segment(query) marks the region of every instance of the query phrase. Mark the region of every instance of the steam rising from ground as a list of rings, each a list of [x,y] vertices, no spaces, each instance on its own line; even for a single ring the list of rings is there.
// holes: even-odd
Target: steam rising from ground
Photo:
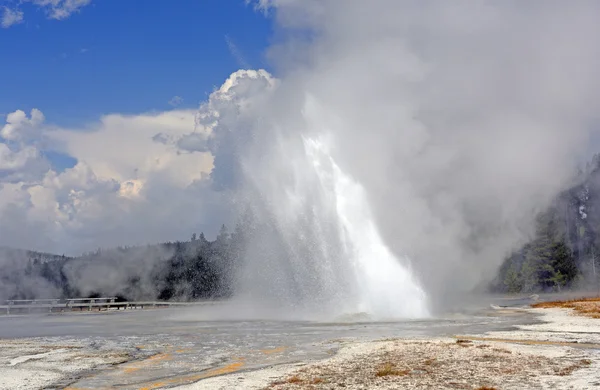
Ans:
[[[600,4],[590,1],[571,3],[552,1],[456,2],[379,0],[367,3],[356,0],[277,0],[260,2],[258,6],[274,14],[279,28],[278,41],[269,52],[278,69],[278,82],[263,72],[239,72],[230,80],[227,100],[218,91],[205,108],[219,101],[236,108],[234,121],[228,114],[220,116],[213,130],[211,149],[216,156],[213,180],[253,186],[252,203],[257,195],[277,214],[278,200],[269,198],[287,187],[292,195],[311,180],[298,173],[303,160],[300,134],[310,138],[326,129],[334,140],[332,154],[342,170],[362,184],[382,235],[395,255],[407,254],[430,295],[439,303],[453,292],[468,290],[492,274],[504,255],[529,236],[534,214],[546,207],[553,196],[567,184],[598,117],[600,47],[593,37],[600,36]],[[335,254],[335,227],[325,227],[308,240],[323,240],[329,247],[312,249]],[[310,100],[322,113],[317,127],[302,113]],[[332,210],[306,208],[301,214],[310,220],[312,212],[327,222]],[[296,234],[307,231],[299,224]]]
[[[32,275],[27,272],[28,260],[22,251],[12,250],[0,246],[0,301],[4,305],[4,300],[8,299],[17,294],[21,294],[43,298],[52,298],[60,296],[60,291],[47,280],[38,275]]]

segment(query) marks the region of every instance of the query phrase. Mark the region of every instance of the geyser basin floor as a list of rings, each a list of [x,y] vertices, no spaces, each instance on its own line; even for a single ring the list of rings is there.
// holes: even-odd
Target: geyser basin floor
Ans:
[[[179,390],[211,390],[235,388],[243,388],[248,390],[268,388],[278,390],[309,388],[315,390],[336,388],[353,389],[479,389],[521,390],[526,389],[575,389],[586,390],[600,386],[598,371],[600,364],[600,320],[580,316],[563,309],[504,309],[505,314],[511,311],[539,315],[543,322],[529,325],[520,325],[509,331],[493,331],[477,336],[460,336],[453,338],[400,339],[375,342],[350,343],[333,358],[299,367],[268,369],[234,376],[216,377],[190,386],[180,387]]]
[[[306,362],[330,357],[340,345],[340,339],[369,340],[392,337],[434,337],[461,334],[478,334],[494,330],[508,330],[512,325],[536,322],[531,315],[501,314],[481,306],[481,310],[453,314],[439,319],[417,321],[374,323],[332,323],[253,321],[202,321],[206,316],[202,308],[192,313],[179,310],[153,310],[124,313],[115,313],[9,317],[0,318],[0,366],[0,378],[8,378],[0,382],[0,389],[39,388],[53,384],[60,388],[70,383],[70,389],[96,389],[114,386],[121,389],[164,388],[191,383],[207,377],[251,370],[266,366],[295,362]],[[22,382],[28,377],[38,382]]]

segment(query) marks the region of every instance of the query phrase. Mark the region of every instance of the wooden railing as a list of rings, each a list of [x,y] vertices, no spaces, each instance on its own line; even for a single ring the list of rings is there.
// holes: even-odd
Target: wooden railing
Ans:
[[[60,302],[60,300],[58,299],[37,299],[33,300],[9,300],[5,301],[7,305],[18,305],[37,304],[56,304]]]
[[[14,300],[4,301],[5,305],[0,305],[0,314],[44,313],[61,312],[70,311],[117,310],[155,308],[162,308],[178,306],[210,305],[216,303],[216,301],[188,302],[141,301],[134,301],[116,302],[117,297],[106,297],[102,298],[72,298],[63,300],[57,299]]]

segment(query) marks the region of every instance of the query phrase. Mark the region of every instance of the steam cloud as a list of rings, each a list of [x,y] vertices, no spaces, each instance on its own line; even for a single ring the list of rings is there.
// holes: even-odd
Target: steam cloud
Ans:
[[[557,1],[452,2],[379,0],[368,3],[356,0],[276,0],[259,2],[256,6],[274,14],[278,28],[278,41],[268,52],[277,69],[278,83],[262,72],[240,72],[227,82],[234,85],[226,98],[218,91],[205,108],[222,104],[213,132],[211,149],[216,156],[212,179],[222,184],[242,183],[241,177],[248,177],[262,187],[263,196],[293,183],[275,182],[268,177],[280,178],[276,162],[295,159],[288,155],[275,155],[294,133],[308,134],[325,130],[334,136],[335,156],[342,167],[365,187],[385,239],[397,254],[407,254],[429,293],[437,298],[459,290],[468,290],[493,273],[505,254],[531,234],[533,216],[548,205],[554,195],[566,185],[588,143],[598,115],[600,48],[593,38],[600,33],[600,5],[590,0],[569,4]],[[318,118],[307,118],[308,102],[318,108]]]

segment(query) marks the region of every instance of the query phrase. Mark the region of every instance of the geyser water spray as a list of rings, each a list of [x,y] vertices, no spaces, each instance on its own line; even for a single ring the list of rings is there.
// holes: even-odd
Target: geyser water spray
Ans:
[[[340,229],[340,239],[348,266],[352,271],[357,292],[355,305],[357,311],[365,312],[377,318],[410,318],[427,316],[426,296],[407,266],[407,258],[402,262],[392,254],[389,248],[385,245],[374,221],[364,189],[361,185],[343,172],[329,153],[327,143],[320,139],[307,138],[304,142],[308,159],[312,164],[324,188],[331,192],[331,200],[335,203]]]
[[[341,315],[366,314],[372,319],[417,318],[428,316],[427,297],[409,267],[408,259],[396,257],[385,244],[379,232],[364,188],[341,168],[331,153],[336,139],[320,122],[320,111],[313,111],[314,103],[309,100],[303,120],[288,125],[263,125],[257,144],[247,145],[241,163],[246,181],[242,193],[253,212],[255,222],[245,246],[242,257],[245,261],[238,278],[238,297],[255,309],[250,315],[300,319],[333,319]]]

